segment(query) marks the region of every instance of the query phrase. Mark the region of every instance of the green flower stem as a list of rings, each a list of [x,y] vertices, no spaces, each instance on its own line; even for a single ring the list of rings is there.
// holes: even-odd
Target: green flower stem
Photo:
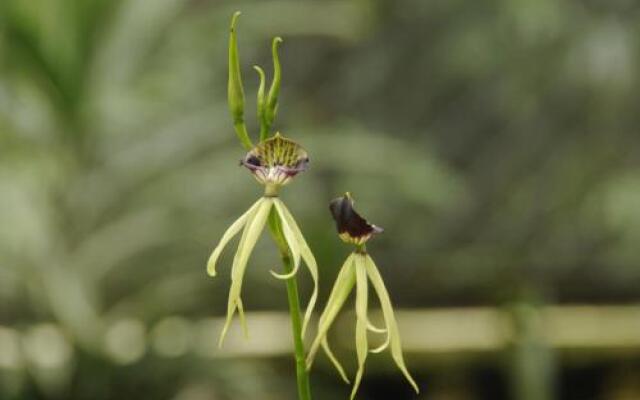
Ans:
[[[304,345],[302,335],[302,329],[301,310],[297,285],[297,281],[294,277],[286,280],[287,291],[292,327],[292,332],[294,344],[296,369],[297,381],[299,400],[311,400],[311,393],[308,372],[306,366],[306,358]],[[283,264],[285,274],[292,272],[294,267],[286,241],[277,214],[272,210],[270,214],[268,222],[270,230],[280,252]]]

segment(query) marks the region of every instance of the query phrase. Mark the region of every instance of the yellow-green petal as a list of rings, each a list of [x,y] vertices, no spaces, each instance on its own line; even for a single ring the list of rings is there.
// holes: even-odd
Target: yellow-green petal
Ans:
[[[232,291],[230,290],[228,298],[226,319],[220,336],[218,345],[221,347],[228,331],[239,300],[239,297],[232,296]],[[248,227],[252,224],[255,217],[257,209],[248,217],[246,222],[234,257],[234,261],[232,265],[232,270],[231,275],[233,284],[234,268],[236,264],[235,260],[237,259],[238,253],[244,246],[249,229]],[[258,202],[258,209],[262,204],[262,198]]]
[[[365,256],[361,254],[355,254],[356,285],[356,351],[358,363],[358,367],[351,394],[351,399],[354,399],[360,384],[364,371],[364,367],[368,352],[367,323],[368,289],[367,274],[365,264]]]
[[[367,254],[365,265],[369,278],[378,296],[382,309],[389,336],[392,357],[399,368],[417,393],[419,393],[419,388],[409,372],[405,364],[402,352],[401,341],[398,328],[390,298],[382,278],[373,260]]]
[[[300,229],[292,215],[284,203],[280,199],[275,199],[277,204],[279,204],[283,220],[287,222],[289,226],[292,230],[298,242],[301,256],[305,263],[313,280],[314,287],[305,312],[303,321],[302,334],[304,336],[313,312],[318,296],[318,288],[319,282],[317,262]]]
[[[262,198],[260,204],[253,217],[246,225],[238,249],[234,258],[231,275],[232,280],[229,295],[227,314],[227,318],[219,343],[221,346],[240,298],[242,282],[249,257],[265,225],[267,217],[271,209],[272,203],[272,199],[268,198]]]
[[[369,351],[372,353],[376,353],[374,354],[380,353],[389,347],[391,339],[391,337],[389,333],[387,332],[386,338],[384,343],[377,347]]]
[[[345,383],[349,384],[350,382],[344,370],[344,369],[339,361],[335,356],[329,345],[328,340],[325,336],[321,342],[321,346],[332,363]]]
[[[293,258],[294,264],[293,270],[287,274],[278,274],[271,270],[273,276],[279,279],[289,279],[295,276],[299,268],[301,258],[299,241],[298,239],[284,215],[282,200],[274,197],[273,201],[277,215],[278,215],[281,223],[283,233],[288,246]]]
[[[353,260],[354,255],[352,253],[344,263],[337,277],[324,310],[319,318],[318,331],[307,355],[307,365],[309,369],[312,366],[316,353],[339,312],[344,304],[355,283],[355,272]]]
[[[237,301],[237,305],[238,313],[241,325],[241,328],[246,339],[247,337],[248,339],[248,330],[243,304],[240,296]]]
[[[213,251],[207,263],[207,271],[210,276],[216,276],[216,264],[222,252],[230,240],[240,232],[240,231],[245,225],[250,216],[256,210],[262,199],[260,199],[255,203],[240,217],[231,225],[223,235],[215,249]]]
[[[381,334],[387,332],[387,329],[385,328],[379,328],[374,325],[367,318],[367,329],[372,332]]]

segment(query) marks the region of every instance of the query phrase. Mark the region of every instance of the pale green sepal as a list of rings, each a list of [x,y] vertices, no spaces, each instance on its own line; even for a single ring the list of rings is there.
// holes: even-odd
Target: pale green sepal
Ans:
[[[371,350],[370,351],[370,352],[375,354],[380,353],[389,347],[391,339],[391,336],[387,333],[385,342],[381,345]]]
[[[405,364],[402,353],[401,340],[391,301],[382,278],[373,260],[367,254],[365,266],[370,280],[378,296],[382,309],[389,336],[392,357],[397,365],[416,392],[419,393],[419,388],[409,372]]]
[[[285,280],[293,278],[297,273],[299,268],[300,263],[296,263],[298,264],[295,264],[294,268],[291,272],[283,274],[280,274],[272,270],[269,271],[274,278],[281,280]]]
[[[301,256],[305,263],[313,280],[314,287],[305,312],[303,320],[302,335],[304,337],[307,328],[316,304],[319,288],[318,268],[316,260],[300,229],[292,215],[284,203],[280,200],[276,199],[280,207],[282,217],[288,224],[297,239],[299,246]]]
[[[243,304],[241,298],[238,298],[237,305],[238,313],[244,337],[248,339],[248,330]]]
[[[299,268],[301,256],[300,253],[300,245],[298,239],[286,218],[283,209],[283,204],[281,200],[277,198],[273,200],[276,212],[280,220],[283,233],[288,246],[293,258],[294,264],[294,268],[290,273],[284,274],[279,274],[273,271],[270,271],[274,277],[284,280],[289,279],[295,276]]]
[[[271,198],[262,198],[259,206],[251,220],[247,221],[239,247],[234,258],[231,275],[232,280],[229,295],[227,314],[227,320],[220,339],[221,346],[240,298],[242,282],[249,257],[265,225],[267,217],[273,203]]]
[[[273,270],[269,270],[269,271],[274,278],[279,279],[285,281],[294,277],[298,272],[299,266],[300,268],[300,263],[299,263],[294,266],[292,271],[286,274],[280,274]]]
[[[213,251],[207,263],[207,271],[209,275],[213,277],[216,276],[216,268],[217,260],[228,243],[234,236],[238,234],[245,225],[249,218],[256,209],[261,201],[261,199],[255,203],[240,217],[228,228]]]
[[[231,289],[228,298],[227,313],[225,323],[222,330],[218,344],[220,348],[223,343],[224,339],[232,321],[232,318],[235,312],[237,305],[237,299],[231,296]],[[246,223],[238,245],[232,266],[232,283],[234,274],[233,271],[236,264],[235,261],[237,258],[238,253],[244,246],[249,229],[248,227],[252,224],[255,217],[257,209],[263,204],[263,198],[257,201],[258,206],[254,212],[250,215]]]
[[[222,347],[223,342],[232,321],[237,305],[238,299],[233,297],[231,290],[228,297],[227,312],[226,319],[220,336],[218,346]],[[263,205],[263,198],[257,201],[258,206],[254,212],[250,214],[245,224],[234,258],[231,274],[233,284],[234,269],[236,265],[235,259],[236,260],[239,252],[244,246],[249,229],[249,226],[253,223],[257,210]]]
[[[386,328],[379,328],[374,325],[367,319],[367,329],[375,333],[380,333],[380,334],[388,332]]]
[[[313,363],[316,353],[340,310],[344,304],[352,289],[355,283],[355,274],[353,260],[354,254],[350,254],[344,263],[337,277],[324,310],[321,315],[319,321],[317,334],[311,346],[307,356],[307,367],[310,369]]]
[[[326,337],[321,341],[321,345],[326,354],[334,366],[345,383],[350,384],[350,382],[341,364],[334,354],[329,345],[328,340]]]
[[[364,372],[364,367],[368,352],[367,323],[368,293],[368,284],[365,263],[365,256],[361,254],[355,254],[356,285],[356,351],[358,363],[358,369],[355,377],[350,399],[354,399],[362,379]]]

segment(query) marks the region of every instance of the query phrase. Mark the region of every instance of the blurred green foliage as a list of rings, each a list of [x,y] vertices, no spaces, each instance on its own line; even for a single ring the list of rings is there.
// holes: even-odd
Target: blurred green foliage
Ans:
[[[640,5],[634,0],[492,0],[483,2],[402,0],[262,1],[149,0],[3,0],[0,4],[0,324],[23,330],[38,322],[53,322],[78,352],[59,388],[34,374],[2,381],[0,397],[85,399],[140,398],[195,399],[284,398],[293,394],[287,364],[253,360],[162,363],[149,356],[136,366],[113,368],[102,352],[105,330],[115,321],[129,317],[149,325],[169,315],[200,317],[223,314],[226,282],[207,280],[204,267],[209,249],[233,216],[247,207],[260,190],[236,164],[241,155],[226,107],[227,23],[232,11],[243,10],[240,35],[245,83],[252,94],[259,84],[250,64],[269,65],[269,37],[282,35],[283,84],[277,128],[305,145],[311,156],[311,169],[283,193],[318,256],[323,271],[322,300],[347,250],[338,242],[327,210],[327,200],[348,190],[357,194],[359,209],[387,231],[370,245],[397,305],[409,307],[499,304],[535,297],[546,302],[630,303],[640,301],[640,206],[640,74]],[[285,309],[283,288],[267,272],[278,260],[268,246],[258,246],[246,283],[246,309]],[[324,398],[337,398],[333,377],[318,376],[313,387],[327,391]],[[61,339],[47,324],[32,335],[36,344]],[[251,95],[246,110],[256,109]]]

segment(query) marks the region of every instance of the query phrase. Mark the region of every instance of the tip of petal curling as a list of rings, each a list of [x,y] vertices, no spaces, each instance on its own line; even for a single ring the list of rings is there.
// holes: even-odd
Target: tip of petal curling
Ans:
[[[277,279],[282,280],[286,280],[294,277],[295,276],[297,271],[293,271],[289,273],[285,274],[280,274],[272,270],[268,271]]]
[[[413,378],[408,372],[409,371],[403,371],[404,374],[409,383],[414,390],[416,394],[420,394],[420,390],[417,384]]]
[[[207,274],[212,277],[215,277],[217,274],[215,267],[215,265],[208,264],[207,267]]]
[[[417,385],[413,386],[412,384],[412,386],[416,394],[419,394],[420,392],[420,390],[418,386]]]

